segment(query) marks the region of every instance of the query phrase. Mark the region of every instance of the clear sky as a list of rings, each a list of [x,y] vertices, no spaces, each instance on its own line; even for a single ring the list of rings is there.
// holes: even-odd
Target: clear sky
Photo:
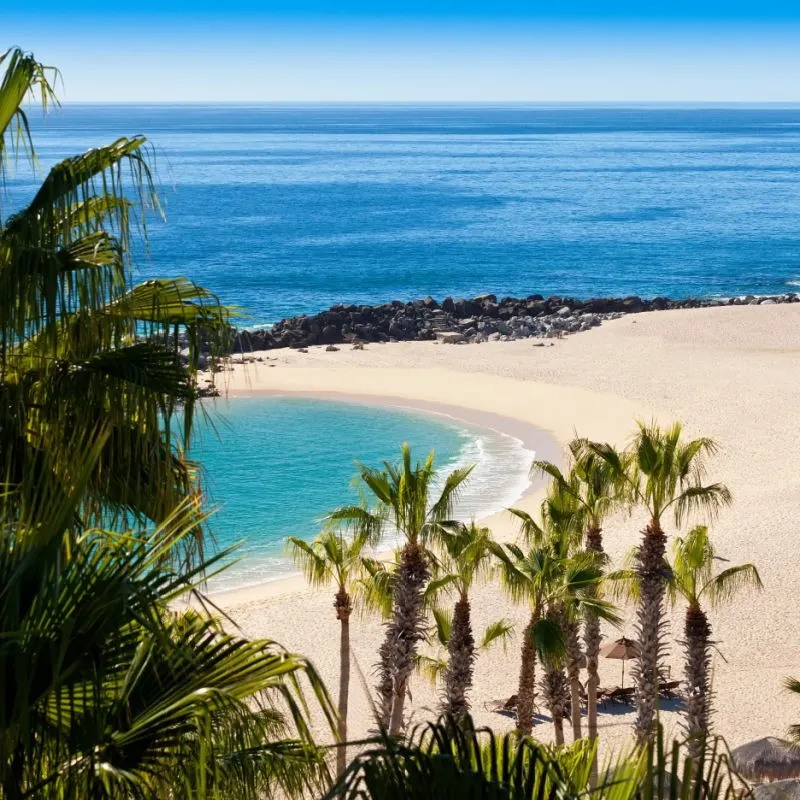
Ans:
[[[800,0],[542,0],[483,0],[337,0],[143,0],[127,7],[137,11],[114,12],[106,0],[39,0],[30,14],[20,2],[17,12],[3,11],[0,46],[18,45],[62,69],[65,101],[733,101],[800,101]]]

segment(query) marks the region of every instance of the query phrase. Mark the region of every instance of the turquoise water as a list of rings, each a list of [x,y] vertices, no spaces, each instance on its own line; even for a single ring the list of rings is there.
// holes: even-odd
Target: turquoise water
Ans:
[[[409,442],[415,460],[422,460],[431,448],[436,452],[436,464],[446,471],[467,463],[479,464],[460,500],[456,513],[465,519],[498,510],[515,501],[527,484],[526,475],[532,456],[519,440],[488,429],[479,429],[444,416],[404,409],[287,397],[246,397],[215,401],[217,434],[207,427],[201,427],[191,455],[204,465],[207,486],[218,511],[211,522],[217,545],[223,548],[243,539],[242,558],[211,584],[214,589],[255,584],[293,571],[284,551],[287,535],[311,539],[319,529],[319,519],[338,505],[356,501],[350,484],[356,472],[355,460],[377,467],[383,460],[397,461],[401,442]]]
[[[291,314],[316,312],[333,304],[481,294],[656,295],[675,296],[782,292],[796,287],[800,277],[800,107],[595,106],[511,105],[68,105],[45,120],[30,114],[43,165],[122,135],[146,134],[155,148],[168,224],[152,221],[150,255],[137,254],[138,277],[188,275],[251,313],[251,324],[269,323]],[[34,184],[21,172],[9,185],[12,200],[22,201],[33,194]]]

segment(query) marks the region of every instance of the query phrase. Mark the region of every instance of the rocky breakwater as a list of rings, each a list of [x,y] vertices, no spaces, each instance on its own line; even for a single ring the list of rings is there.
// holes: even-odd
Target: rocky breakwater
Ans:
[[[591,329],[606,320],[626,315],[660,310],[750,304],[767,304],[799,302],[798,294],[788,294],[765,297],[746,296],[727,299],[696,299],[674,300],[664,297],[648,299],[638,297],[578,299],[554,296],[531,295],[525,298],[498,298],[493,293],[468,299],[447,297],[440,303],[430,297],[405,303],[398,301],[376,306],[356,305],[337,305],[312,317],[303,315],[283,320],[268,330],[242,331],[238,334],[237,351],[244,352],[282,348],[304,348],[309,346],[402,341],[440,341],[444,343],[474,343],[532,338],[556,338]]]

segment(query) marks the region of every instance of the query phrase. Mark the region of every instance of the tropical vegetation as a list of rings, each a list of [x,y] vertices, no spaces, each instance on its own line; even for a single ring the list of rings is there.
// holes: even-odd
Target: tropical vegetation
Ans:
[[[213,295],[183,278],[132,285],[128,245],[134,229],[145,230],[144,208],[159,212],[145,139],[133,136],[64,160],[51,168],[27,204],[10,213],[0,204],[0,635],[0,794],[6,798],[253,797],[316,791],[327,779],[327,762],[311,737],[306,683],[323,718],[333,724],[335,711],[313,666],[269,640],[251,640],[226,632],[212,614],[202,586],[228,554],[204,555],[206,518],[198,469],[186,456],[198,397],[197,370],[203,352],[219,352],[230,333],[230,313]],[[19,162],[37,165],[25,100],[37,101],[45,109],[56,100],[52,89],[56,73],[17,48],[0,56],[0,178]]]
[[[435,490],[434,452],[430,452],[424,462],[413,463],[410,448],[404,443],[399,464],[384,462],[382,469],[361,465],[359,472],[360,488],[366,496],[371,496],[374,502],[370,509],[361,504],[346,506],[336,510],[330,516],[331,522],[346,523],[365,532],[370,538],[379,538],[389,527],[404,539],[392,580],[392,615],[386,626],[385,638],[379,653],[377,696],[381,724],[396,735],[405,725],[403,712],[410,679],[416,664],[419,644],[425,639],[424,594],[431,575],[431,563],[425,547],[433,529],[450,518],[459,490],[472,471],[472,466],[456,469],[445,477],[439,490]]]
[[[685,672],[686,681],[684,714],[689,754],[696,760],[703,751],[710,729],[712,631],[704,602],[716,608],[731,600],[739,591],[749,588],[760,589],[762,585],[758,570],[750,563],[728,567],[719,571],[714,570],[718,557],[708,534],[708,527],[700,525],[695,527],[684,537],[677,537],[673,545],[669,590],[673,603],[680,596],[686,603],[684,630]]]
[[[575,527],[585,532],[584,549],[596,555],[598,567],[605,568],[607,560],[603,545],[602,532],[604,521],[609,514],[621,505],[621,500],[617,480],[607,460],[598,456],[584,439],[576,438],[570,442],[568,449],[569,455],[568,469],[565,474],[556,464],[538,460],[532,465],[532,475],[545,475],[552,479],[556,495],[572,500],[572,508],[568,510],[574,517]],[[585,609],[583,625],[583,641],[587,675],[586,687],[587,721],[588,740],[594,742],[598,735],[597,712],[597,695],[599,684],[598,662],[601,643],[600,617],[590,606]],[[597,765],[595,757],[592,772],[593,781],[597,781]],[[600,587],[598,583],[596,596],[600,597]],[[572,722],[574,729],[579,721]]]
[[[665,429],[653,424],[639,423],[637,431],[628,448],[621,454],[607,444],[590,444],[589,449],[605,461],[629,504],[644,509],[649,519],[635,553],[635,574],[638,591],[636,631],[641,653],[633,670],[636,684],[636,711],[635,734],[640,747],[651,741],[655,730],[657,701],[661,679],[660,664],[663,654],[664,600],[670,573],[665,560],[667,536],[663,528],[665,517],[670,514],[678,528],[690,514],[702,514],[712,519],[721,508],[731,502],[731,493],[722,483],[704,483],[708,456],[716,452],[717,444],[707,437],[687,440],[679,423]]]
[[[311,687],[315,705],[333,725],[335,712],[315,668],[304,658],[269,640],[249,640],[229,633],[202,608],[201,581],[227,554],[223,552],[188,569],[173,566],[198,522],[197,511],[187,499],[163,523],[143,531],[87,528],[76,535],[73,526],[87,484],[105,443],[106,433],[97,435],[69,476],[73,490],[70,498],[43,496],[35,524],[3,518],[0,574],[3,590],[0,606],[0,673],[4,677],[0,710],[0,796],[11,799],[198,797],[252,798],[320,790],[329,780],[325,756],[311,736],[308,698],[303,683]]]
[[[416,727],[403,738],[382,736],[354,760],[325,799],[394,800],[413,798],[420,800],[456,800],[486,798],[510,800],[577,800],[590,797],[599,800],[631,800],[658,797],[674,800],[733,800],[747,792],[746,785],[731,768],[724,743],[716,739],[699,761],[687,756],[679,742],[667,748],[660,730],[646,749],[622,753],[605,763],[602,779],[595,788],[589,788],[596,745],[584,739],[568,748],[555,748],[511,734],[500,737],[486,729],[475,729],[469,718],[457,724],[447,718]]]
[[[184,278],[132,284],[129,248],[132,231],[146,229],[147,211],[160,213],[144,137],[123,138],[64,160],[51,167],[28,203],[10,213],[0,204],[0,464],[7,489],[3,495],[4,513],[24,518],[36,513],[34,505],[43,496],[69,496],[65,472],[97,427],[107,432],[93,471],[87,478],[81,503],[82,523],[163,522],[182,501],[198,492],[197,468],[185,455],[197,406],[197,371],[202,349],[218,353],[229,338],[231,313],[214,295]],[[56,101],[52,86],[56,73],[16,48],[0,57],[5,72],[0,83],[0,178],[23,156],[37,164],[24,100],[36,98],[44,109]],[[202,544],[199,523],[196,534],[182,543],[186,556],[198,552]]]
[[[347,719],[348,715],[350,675],[350,619],[353,611],[354,591],[363,569],[362,562],[365,548],[370,542],[369,535],[363,530],[358,530],[347,539],[342,528],[335,530],[326,529],[311,543],[293,536],[288,541],[294,559],[312,586],[334,585],[336,589],[333,606],[340,625],[340,670],[338,704],[338,723],[337,773],[341,774],[346,766]]]
[[[493,574],[493,560],[491,531],[472,522],[468,525],[456,523],[436,525],[433,535],[442,553],[437,563],[437,575],[428,591],[438,592],[448,588],[456,592],[456,601],[451,615],[437,614],[437,629],[439,641],[445,645],[448,655],[442,674],[444,689],[440,708],[443,714],[456,719],[466,716],[470,710],[469,693],[472,686],[474,665],[478,650],[473,633],[470,603],[470,591],[477,580],[490,580]],[[505,639],[513,626],[505,620],[498,620],[487,627],[479,648],[485,650],[496,641]]]

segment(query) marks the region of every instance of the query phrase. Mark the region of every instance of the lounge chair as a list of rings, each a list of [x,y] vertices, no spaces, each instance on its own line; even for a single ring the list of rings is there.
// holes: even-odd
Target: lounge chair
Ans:
[[[677,680],[665,681],[659,684],[659,694],[662,698],[669,699],[675,699],[679,694],[679,689],[681,685],[681,681]]]

